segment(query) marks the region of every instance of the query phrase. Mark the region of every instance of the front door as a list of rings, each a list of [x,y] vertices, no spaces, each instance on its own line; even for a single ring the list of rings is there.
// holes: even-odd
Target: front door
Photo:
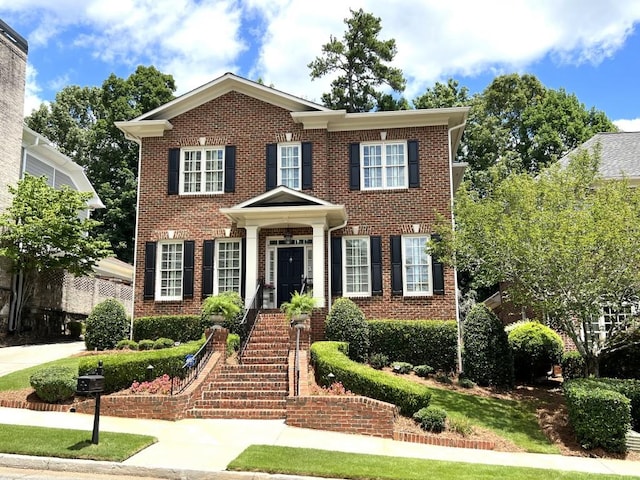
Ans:
[[[278,308],[284,301],[289,301],[294,291],[301,291],[304,274],[304,247],[277,248],[277,304]]]

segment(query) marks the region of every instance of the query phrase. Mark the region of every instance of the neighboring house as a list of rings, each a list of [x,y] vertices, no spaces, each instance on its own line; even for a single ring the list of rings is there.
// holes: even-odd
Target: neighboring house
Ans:
[[[452,319],[456,317],[454,272],[424,253],[438,215],[451,218],[452,195],[461,180],[465,164],[452,162],[467,118],[468,108],[359,113],[331,110],[317,104],[228,73],[136,119],[115,123],[127,137],[141,146],[138,192],[134,316],[199,312],[203,297],[227,290],[237,290],[249,305],[260,284],[264,284],[265,308],[276,308],[305,283],[311,285],[319,309],[313,320],[314,335],[322,336],[324,317],[333,300],[340,296],[351,297],[370,318]]]

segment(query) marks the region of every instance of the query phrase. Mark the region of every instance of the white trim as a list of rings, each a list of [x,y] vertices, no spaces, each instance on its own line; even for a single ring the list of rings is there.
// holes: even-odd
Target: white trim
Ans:
[[[179,177],[179,195],[183,196],[200,195],[219,195],[224,194],[226,159],[225,150],[224,146],[192,146],[188,147],[182,147],[180,150]],[[207,163],[206,155],[207,151],[222,152],[222,166],[221,170],[222,178],[220,190],[206,191],[206,161]],[[189,172],[200,176],[200,191],[191,191],[185,192],[184,188],[185,184],[185,165],[186,161],[185,154],[190,152],[200,153],[200,170],[196,172]],[[211,172],[217,172],[220,170],[215,170]],[[218,161],[217,158],[212,161]]]
[[[424,234],[409,234],[401,236],[402,275],[403,283],[403,296],[408,297],[418,297],[433,296],[433,282],[432,261],[431,256],[425,253],[427,261],[426,265],[428,278],[428,286],[426,291],[409,291],[407,287],[407,277],[406,248],[405,239],[412,238],[424,238],[425,240],[423,248],[426,247],[427,242],[429,241],[430,235]]]
[[[409,175],[408,152],[407,140],[399,140],[397,141],[381,141],[363,142],[359,144],[360,152],[360,188],[362,191],[381,190],[388,190],[407,189],[409,186]],[[381,164],[379,167],[375,166],[364,167],[364,149],[367,147],[379,146],[380,146],[381,156]],[[403,165],[388,165],[387,158],[386,147],[393,145],[403,145]],[[365,169],[373,169],[375,168],[381,168],[381,179],[382,185],[378,187],[365,187]],[[403,179],[403,185],[395,186],[387,186],[387,170],[391,168],[396,168],[401,166],[404,172]]]
[[[161,241],[157,242],[157,246],[155,280],[155,301],[161,302],[174,301],[182,301],[184,288],[183,282],[184,268],[184,241],[180,240],[173,240],[169,241]],[[162,260],[162,247],[168,245],[181,245],[180,278],[180,295],[164,296],[162,294]]]
[[[242,289],[242,282],[244,281],[242,273],[242,238],[238,237],[234,237],[230,238],[215,238],[214,259],[214,269],[213,276],[214,294],[221,293],[220,288],[220,274],[219,257],[221,250],[220,245],[224,243],[238,243],[239,275],[239,280],[237,293],[241,293]]]
[[[284,186],[292,190],[297,191],[302,190],[302,146],[301,142],[285,142],[277,144],[277,184]],[[297,147],[298,150],[297,154],[298,166],[297,164],[298,180],[298,187],[294,187],[290,186],[284,184],[282,172],[283,168],[282,161],[282,147]],[[293,169],[292,167],[288,167],[289,169]]]
[[[343,236],[341,244],[343,261],[342,266],[343,292],[343,296],[352,298],[365,297],[371,297],[372,286],[371,269],[371,249],[370,236]],[[348,292],[347,271],[347,244],[349,240],[364,240],[366,244],[367,265],[366,263],[367,271],[367,290],[359,292]]]

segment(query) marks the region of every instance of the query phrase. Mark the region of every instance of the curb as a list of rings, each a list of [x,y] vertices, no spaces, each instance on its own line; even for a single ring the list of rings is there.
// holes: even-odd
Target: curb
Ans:
[[[314,477],[278,474],[271,474],[259,472],[207,471],[202,470],[174,469],[126,465],[114,462],[72,459],[67,459],[8,454],[0,454],[0,466],[10,468],[64,472],[91,473],[99,475],[110,475],[150,477],[174,480],[302,480],[317,480],[319,477]]]

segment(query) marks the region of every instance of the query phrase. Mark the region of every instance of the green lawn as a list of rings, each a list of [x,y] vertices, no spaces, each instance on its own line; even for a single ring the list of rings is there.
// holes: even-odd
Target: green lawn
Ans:
[[[450,414],[456,414],[463,415],[470,419],[472,423],[491,430],[500,436],[523,448],[528,452],[537,453],[560,453],[558,448],[550,442],[539,427],[533,405],[528,403],[509,400],[490,398],[438,388],[431,388],[432,396],[430,404],[444,409]]]
[[[538,480],[542,478],[548,478],[564,480],[584,480],[588,479],[607,480],[637,480],[637,477],[559,471],[519,467],[498,466],[373,455],[347,453],[323,450],[259,445],[254,445],[249,447],[228,465],[228,470],[248,471],[365,480],[421,480],[431,478],[442,480],[492,480],[498,478],[507,478],[511,480]]]
[[[45,363],[35,366],[26,368],[0,377],[0,391],[20,390],[21,389],[30,388],[30,384],[29,379],[32,374],[46,366],[56,365],[73,367],[77,369],[81,357],[68,357],[65,358]]]
[[[157,441],[154,437],[133,434],[106,432],[99,432],[99,443],[95,445],[91,443],[92,431],[87,431],[27,426],[0,424],[0,452],[5,453],[38,456],[99,460],[121,462]]]

